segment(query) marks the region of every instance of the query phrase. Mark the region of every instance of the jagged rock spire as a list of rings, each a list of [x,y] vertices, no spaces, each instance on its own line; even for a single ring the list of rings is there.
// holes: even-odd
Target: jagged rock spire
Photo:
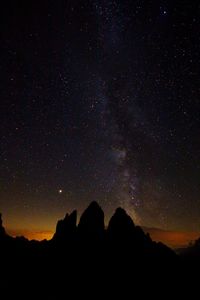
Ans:
[[[70,215],[66,214],[65,218],[62,220],[60,220],[57,222],[56,231],[53,237],[53,240],[66,241],[73,238],[75,235],[77,227],[76,228],[77,216],[77,212],[75,209]]]
[[[5,235],[5,233],[6,235],[5,230],[3,226],[2,218],[2,214],[0,212],[0,237]]]
[[[78,229],[79,235],[81,235],[87,237],[93,237],[98,239],[99,238],[103,237],[104,233],[104,227],[105,229],[104,220],[104,213],[102,209],[97,202],[93,201],[83,213],[80,219],[79,226],[78,224]]]

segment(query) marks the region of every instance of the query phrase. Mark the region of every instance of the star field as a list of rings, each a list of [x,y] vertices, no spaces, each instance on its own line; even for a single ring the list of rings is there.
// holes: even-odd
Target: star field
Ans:
[[[198,34],[200,27],[200,7],[198,1],[104,1],[45,1],[41,3],[10,1],[3,5],[1,12],[1,53],[0,72],[1,76],[0,127],[0,210],[4,213],[8,228],[34,228],[52,230],[55,226],[56,220],[75,208],[80,212],[93,200],[98,201],[105,211],[107,220],[118,205],[123,206],[138,224],[172,230],[200,230],[200,209],[200,140],[200,84],[199,80],[200,58],[200,40]]]

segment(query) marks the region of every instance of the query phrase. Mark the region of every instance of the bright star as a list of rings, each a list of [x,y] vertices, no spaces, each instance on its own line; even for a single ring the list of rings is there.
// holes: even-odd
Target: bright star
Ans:
[[[59,189],[58,192],[60,194],[64,191],[61,189]]]

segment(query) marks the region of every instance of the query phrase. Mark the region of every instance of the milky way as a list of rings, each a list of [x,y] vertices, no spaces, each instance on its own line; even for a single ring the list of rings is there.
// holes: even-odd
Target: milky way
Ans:
[[[53,230],[56,220],[75,208],[80,212],[93,200],[97,200],[106,212],[106,221],[118,205],[125,207],[136,222],[147,226],[181,230],[189,229],[194,230],[199,229],[200,224],[199,177],[200,91],[199,87],[200,45],[198,34],[200,28],[199,1],[186,1],[180,5],[179,1],[112,1],[101,0],[95,1],[46,1],[39,3],[22,1],[21,7],[16,3],[8,3],[3,5],[1,16],[2,21],[1,50],[2,59],[0,64],[2,89],[0,117],[1,121],[0,207],[11,228],[29,228],[33,227]]]

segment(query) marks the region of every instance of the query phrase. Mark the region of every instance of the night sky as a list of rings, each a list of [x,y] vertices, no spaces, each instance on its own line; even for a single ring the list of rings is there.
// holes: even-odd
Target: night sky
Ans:
[[[200,231],[200,38],[200,3],[194,0],[182,1],[103,0],[15,1],[7,0],[1,5],[0,48],[0,83],[0,210],[3,214],[5,226],[13,230],[53,231],[57,220],[77,207],[79,214],[95,199],[104,208],[107,221],[118,205],[124,207],[137,224],[169,230]]]

